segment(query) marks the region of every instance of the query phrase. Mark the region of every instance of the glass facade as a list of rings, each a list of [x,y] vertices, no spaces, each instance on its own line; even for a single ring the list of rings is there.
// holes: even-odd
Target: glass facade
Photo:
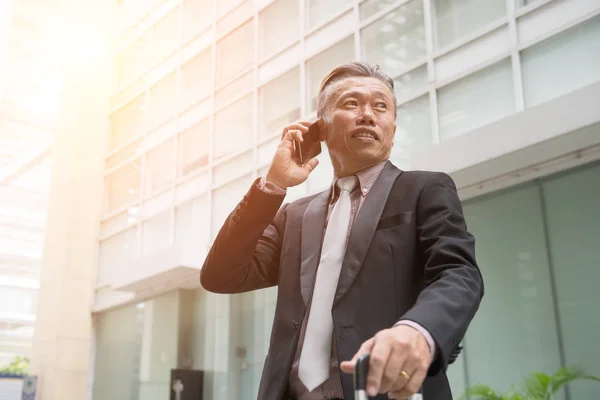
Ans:
[[[109,291],[118,271],[173,244],[193,252],[210,245],[221,224],[257,177],[265,174],[284,125],[300,118],[314,118],[319,84],[326,73],[337,64],[358,59],[380,64],[394,78],[398,100],[397,130],[392,159],[399,167],[410,170],[412,155],[600,80],[600,41],[594,40],[600,28],[600,16],[575,19],[556,28],[539,24],[538,34],[526,36],[532,19],[543,19],[544,2],[517,2],[509,8],[506,1],[439,0],[380,1],[372,0],[335,1],[313,0],[238,1],[188,0],[149,6],[148,18],[158,21],[147,29],[117,31],[117,83],[112,100],[111,129],[106,159],[105,193],[96,288]],[[489,288],[484,303],[465,340],[466,349],[450,372],[455,395],[467,384],[482,381],[505,389],[524,373],[537,368],[548,372],[565,363],[580,362],[592,373],[600,373],[592,361],[600,356],[599,350],[588,338],[600,327],[582,312],[600,303],[593,291],[577,290],[571,268],[588,283],[598,274],[592,265],[600,259],[593,244],[570,240],[564,226],[575,231],[577,218],[598,214],[590,205],[559,197],[580,189],[599,202],[592,180],[599,167],[593,166],[465,202],[467,221],[478,239],[478,256]],[[94,400],[121,398],[158,398],[168,392],[168,369],[177,367],[205,370],[205,394],[208,399],[255,399],[273,318],[275,289],[230,296],[217,296],[198,288],[174,291],[97,314]],[[306,183],[290,190],[288,201],[328,187],[333,173],[325,147],[319,165]],[[592,387],[578,384],[570,388],[572,400],[591,392]],[[526,39],[504,40],[513,29],[521,29]],[[131,13],[127,3],[140,0],[120,1],[117,12]],[[499,319],[507,331],[500,338],[496,333]],[[593,218],[584,221],[592,237]],[[581,259],[569,257],[577,246]],[[493,374],[500,368],[508,370],[507,374]]]

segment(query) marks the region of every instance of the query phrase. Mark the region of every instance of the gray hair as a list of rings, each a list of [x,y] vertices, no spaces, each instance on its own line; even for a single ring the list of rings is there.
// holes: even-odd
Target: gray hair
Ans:
[[[338,86],[337,84],[344,79],[355,77],[369,77],[378,79],[386,85],[391,91],[394,103],[394,115],[396,118],[396,113],[397,101],[394,90],[394,82],[391,77],[387,74],[377,65],[373,65],[359,61],[356,61],[340,65],[334,68],[323,80],[320,87],[317,102],[317,116],[321,118],[326,118],[326,106],[330,97]]]

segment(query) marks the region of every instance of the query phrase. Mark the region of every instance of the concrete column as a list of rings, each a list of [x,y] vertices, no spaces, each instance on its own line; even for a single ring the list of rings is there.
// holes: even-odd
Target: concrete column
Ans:
[[[63,79],[60,114],[53,151],[52,179],[49,199],[44,256],[42,266],[31,373],[39,377],[38,400],[81,400],[89,398],[91,377],[93,334],[92,319],[90,311],[93,299],[103,188],[104,159],[108,132],[109,98],[112,81],[113,62],[109,38],[112,32],[109,26],[111,7],[114,2],[90,0],[63,0],[57,23],[62,34],[56,50],[61,52]]]

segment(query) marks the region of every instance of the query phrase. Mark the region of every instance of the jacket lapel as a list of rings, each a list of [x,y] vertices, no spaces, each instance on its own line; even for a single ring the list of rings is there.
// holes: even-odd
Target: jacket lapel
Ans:
[[[326,190],[315,197],[309,204],[303,216],[302,222],[300,280],[302,297],[306,306],[309,301],[313,287],[313,282],[320,257],[320,253],[327,212],[328,201],[330,197],[330,190]]]
[[[340,300],[349,289],[360,270],[386,203],[390,192],[396,179],[402,172],[388,161],[370,191],[365,200],[353,225],[343,263],[334,300],[334,305]]]

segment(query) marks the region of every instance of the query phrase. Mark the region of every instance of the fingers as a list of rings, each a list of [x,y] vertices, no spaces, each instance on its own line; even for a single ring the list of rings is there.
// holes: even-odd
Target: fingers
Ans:
[[[370,396],[376,396],[377,393],[385,393],[392,389],[398,381],[401,370],[405,362],[408,353],[404,347],[396,341],[393,333],[389,330],[383,330],[375,336],[375,343],[371,355],[369,369],[369,374],[367,384],[367,391]]]
[[[308,132],[308,128],[312,125],[312,122],[308,121],[299,121],[286,126],[283,130],[282,135],[282,139],[284,139],[289,130],[296,130],[302,132],[300,133],[304,133]]]
[[[354,371],[358,357],[364,354],[370,353],[374,342],[374,338],[371,338],[363,343],[357,352],[350,361],[345,361],[341,363],[340,367],[343,372],[350,374],[352,374]],[[314,159],[309,161],[309,163],[314,160]]]
[[[410,379],[400,390],[392,391],[388,393],[388,397],[395,399],[407,399],[414,394],[418,392],[421,387],[426,375],[427,369],[417,369],[411,374]]]
[[[302,168],[304,168],[309,175],[319,163],[319,160],[315,158],[312,159],[307,162],[307,163],[302,166]]]

